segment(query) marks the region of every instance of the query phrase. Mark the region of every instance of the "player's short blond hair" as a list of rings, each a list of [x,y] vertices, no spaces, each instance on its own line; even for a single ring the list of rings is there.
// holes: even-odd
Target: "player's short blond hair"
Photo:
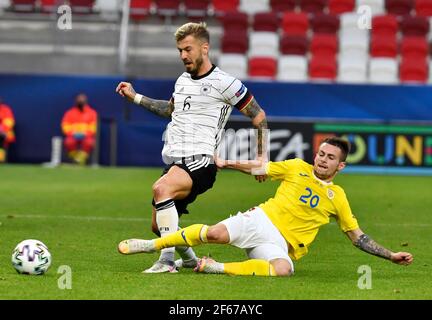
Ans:
[[[191,35],[196,38],[202,41],[202,42],[206,42],[209,43],[210,39],[209,33],[205,22],[196,23],[192,22],[190,22],[183,25],[176,30],[175,34],[175,38],[177,42],[182,40],[188,36]]]

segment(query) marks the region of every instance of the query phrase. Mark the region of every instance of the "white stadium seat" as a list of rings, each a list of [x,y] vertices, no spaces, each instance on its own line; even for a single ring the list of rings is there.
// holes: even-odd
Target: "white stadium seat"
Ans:
[[[279,37],[277,33],[271,32],[251,32],[249,38],[249,57],[271,57],[277,59],[279,55]]]
[[[369,82],[375,84],[394,84],[399,83],[398,69],[398,62],[396,59],[388,58],[371,58],[369,65]]]
[[[279,57],[278,62],[278,67],[277,80],[282,81],[304,82],[308,80],[308,62],[306,56],[296,55],[284,55]]]
[[[362,6],[369,6],[371,10],[372,15],[375,15],[384,14],[386,10],[385,9],[385,0],[356,0],[356,12]]]
[[[339,55],[344,56],[350,57],[353,59],[358,59],[363,60],[368,58],[369,54],[369,32],[352,32],[352,33],[344,31],[340,33],[339,38]]]
[[[368,59],[354,59],[349,56],[340,56],[338,66],[338,76],[337,80],[341,83],[367,83],[367,65]]]
[[[270,5],[269,0],[240,0],[239,11],[244,12],[250,15],[253,15],[258,12],[265,12],[270,11]]]
[[[218,67],[222,70],[237,78],[242,80],[247,78],[248,61],[246,56],[242,54],[220,54],[218,61]]]

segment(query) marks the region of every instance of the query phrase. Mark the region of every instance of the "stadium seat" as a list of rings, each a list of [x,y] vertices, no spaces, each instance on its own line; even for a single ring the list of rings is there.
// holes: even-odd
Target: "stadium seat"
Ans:
[[[330,56],[326,55],[324,56],[316,55],[311,58],[309,66],[309,75],[311,80],[335,80],[337,75],[337,67],[336,60],[335,56]]]
[[[210,3],[210,0],[183,0],[185,14],[188,18],[195,19],[202,19],[207,16]]]
[[[35,10],[36,6],[36,0],[12,0],[11,3],[11,9],[17,12],[31,12]]]
[[[281,24],[283,34],[300,35],[306,35],[309,28],[309,24],[308,15],[303,12],[290,12],[288,11],[283,13],[282,20],[282,26]]]
[[[362,6],[366,6],[370,8],[371,10],[372,15],[377,15],[386,13],[385,12],[385,1],[383,0],[356,0],[356,12]]]
[[[277,63],[276,59],[269,57],[253,57],[249,59],[249,69],[248,73],[250,78],[270,79],[274,79],[276,77],[277,69]]]
[[[149,14],[150,13],[151,5],[152,4],[151,0],[131,0],[130,3],[130,15],[132,19],[137,21],[145,19]]]
[[[311,13],[322,13],[327,4],[327,0],[300,0],[299,3],[300,8],[302,12]]]
[[[240,0],[240,2],[239,11],[244,12],[250,15],[254,15],[255,13],[262,12],[266,12],[270,11],[270,5],[269,0]]]
[[[395,37],[398,31],[398,24],[397,17],[394,15],[377,15],[372,18],[372,35],[377,36],[384,36]]]
[[[275,59],[279,56],[279,37],[277,33],[269,32],[251,32],[249,35],[249,57],[271,57]]]
[[[401,42],[401,48],[400,52],[403,58],[412,59],[417,59],[420,61],[426,59],[429,53],[429,46],[427,40],[423,37],[404,37]]]
[[[426,83],[428,76],[428,66],[425,60],[421,60],[414,58],[415,59],[409,58],[403,58],[400,67],[400,81],[403,83]]]
[[[69,0],[69,4],[71,7],[73,13],[84,14],[92,13],[95,2],[95,0]]]
[[[428,19],[424,17],[416,16],[405,16],[402,20],[400,26],[400,28],[404,36],[426,36],[429,32],[430,24]]]
[[[277,14],[274,12],[264,12],[260,13],[256,13],[254,16],[253,21],[253,30],[256,31],[263,31],[276,32],[278,31],[279,23]]]
[[[352,59],[358,59],[363,60],[368,58],[369,54],[369,35],[366,31],[362,33],[360,32],[355,33],[341,32],[339,35],[339,55],[349,57]]]
[[[306,56],[290,55],[281,55],[278,60],[278,70],[276,79],[280,81],[306,82],[308,79],[308,62]]]
[[[395,84],[399,82],[398,75],[398,63],[396,59],[386,58],[372,58],[369,62],[369,81],[374,84]]]
[[[373,35],[372,37],[370,53],[372,57],[385,57],[394,58],[397,56],[398,52],[398,48],[397,41],[395,36],[383,36],[379,35],[377,36]]]
[[[416,0],[415,3],[415,8],[416,14],[417,16],[430,17],[432,16],[432,1],[428,0]]]
[[[244,31],[235,31],[233,32],[225,32],[222,38],[221,45],[221,51],[224,53],[231,53],[246,54],[248,49],[248,33]]]
[[[40,8],[41,12],[46,13],[52,13],[57,11],[57,0],[40,0]]]
[[[225,15],[228,12],[237,12],[238,10],[239,4],[239,0],[212,0],[212,8],[215,16],[218,17]]]
[[[343,13],[349,12],[353,12],[355,8],[355,0],[329,0],[328,5],[329,11],[331,14],[335,14],[339,15]]]
[[[344,13],[340,15],[340,32],[344,32],[348,34],[359,33],[369,33],[369,30],[366,28],[361,29],[358,24],[360,20],[359,20],[361,16],[358,14],[354,12],[355,13]]]
[[[336,55],[338,51],[338,41],[336,36],[334,35],[322,34],[314,34],[311,40],[310,51],[313,56],[325,56],[332,57]]]
[[[401,16],[410,14],[412,10],[414,7],[414,0],[386,0],[386,5],[385,5],[387,13],[396,15]]]
[[[343,83],[367,83],[367,58],[363,59],[358,59],[360,58],[354,59],[349,56],[340,56],[338,64],[338,76],[337,81]]]
[[[277,13],[281,15],[286,11],[294,11],[296,7],[297,1],[295,0],[270,0],[270,6],[272,11]]]
[[[249,17],[246,13],[240,12],[227,12],[222,18],[222,24],[224,32],[225,33],[236,33],[234,32],[242,33],[246,33],[248,32],[249,22]]]
[[[218,61],[218,67],[222,70],[239,79],[247,79],[247,74],[248,66],[247,57],[243,54],[220,54]]]
[[[284,55],[305,55],[308,51],[308,39],[306,36],[290,35],[286,34],[281,37],[280,42],[280,52]]]
[[[312,16],[310,24],[312,29],[314,33],[335,34],[338,32],[340,24],[339,18],[337,15],[318,13]]]
[[[179,0],[154,0],[154,3],[156,10],[157,15],[163,17],[168,21],[174,17],[178,16],[179,14],[179,8],[181,1]]]

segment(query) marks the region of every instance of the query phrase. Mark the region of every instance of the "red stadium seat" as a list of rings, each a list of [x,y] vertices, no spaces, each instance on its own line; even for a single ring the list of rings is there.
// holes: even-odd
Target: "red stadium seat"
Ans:
[[[246,53],[248,49],[248,33],[245,31],[237,31],[233,32],[225,32],[222,38],[221,47],[221,51],[224,53],[233,53],[246,54]]]
[[[130,5],[130,15],[132,19],[137,21],[145,19],[149,14],[152,2],[150,1],[152,0],[131,0]]]
[[[426,83],[428,76],[428,68],[426,60],[421,60],[409,58],[403,58],[400,67],[400,78],[401,82],[405,83],[409,82]]]
[[[238,12],[239,0],[212,0],[212,5],[214,12],[215,16],[223,16],[225,13],[230,12]]]
[[[348,12],[353,12],[355,8],[355,0],[329,0],[328,6],[330,14],[340,14]]]
[[[432,16],[432,1],[428,0],[416,0],[415,3],[415,8],[416,14],[417,16],[430,17]]]
[[[312,16],[311,21],[311,26],[314,33],[335,34],[339,31],[340,21],[338,15],[326,14],[319,13]]]
[[[91,13],[93,12],[93,8],[95,1],[96,0],[69,0],[69,4],[71,7],[73,13],[80,13],[84,14]]]
[[[208,8],[210,4],[210,0],[184,0],[184,5],[186,17],[193,18],[201,19],[207,16],[208,10]]]
[[[157,14],[160,16],[167,18],[178,16],[179,12],[180,0],[154,0],[155,5]]]
[[[56,12],[57,10],[57,0],[40,0],[40,7],[42,12],[45,13],[49,13]]]
[[[281,37],[280,44],[280,52],[284,55],[305,55],[308,51],[308,40],[306,36],[292,35],[288,35],[286,34]]]
[[[377,16],[372,17],[372,29],[371,31],[373,36],[385,36],[394,37],[398,31],[398,22],[396,16],[392,15],[381,15]]]
[[[400,25],[401,30],[404,36],[426,36],[429,32],[429,25],[430,27],[429,21],[427,18],[418,16],[404,16]]]
[[[336,36],[337,35],[321,34],[314,34],[311,41],[310,50],[313,56],[334,56],[337,54],[338,50],[338,40]]]
[[[327,0],[300,0],[299,6],[300,4],[301,11],[308,13],[322,13],[327,4]]]
[[[270,6],[272,11],[281,14],[286,11],[294,11],[296,6],[297,2],[296,0],[270,0]]]
[[[284,34],[299,35],[306,35],[309,28],[309,24],[308,15],[303,12],[290,12],[288,11],[283,14],[282,19],[282,23],[281,27]]]
[[[249,21],[249,17],[246,13],[240,12],[227,12],[222,18],[222,23],[223,29],[225,33],[237,32],[241,32],[244,33],[248,31]]]
[[[309,66],[309,75],[311,79],[321,80],[325,79],[326,80],[335,80],[337,75],[337,65],[335,56],[328,56],[314,55],[311,59]]]
[[[371,47],[371,51],[370,53],[372,57],[385,57],[394,58],[398,55],[398,50],[397,41],[395,36],[390,36],[374,35],[372,36]]]
[[[35,10],[36,4],[36,0],[12,0],[11,3],[11,9],[18,12],[31,12]]]
[[[254,57],[249,60],[249,77],[253,77],[264,78],[274,79],[276,77],[277,71],[277,60],[267,57]]]
[[[397,15],[409,15],[414,7],[414,0],[386,0],[386,7],[387,13]]]
[[[401,45],[401,49],[400,51],[403,58],[412,59],[417,59],[420,61],[424,60],[427,58],[429,51],[429,46],[427,40],[423,37],[406,37],[402,39]]]
[[[254,15],[253,28],[254,31],[262,31],[277,32],[279,26],[278,17],[276,13],[272,12],[263,12],[261,13],[257,13]]]

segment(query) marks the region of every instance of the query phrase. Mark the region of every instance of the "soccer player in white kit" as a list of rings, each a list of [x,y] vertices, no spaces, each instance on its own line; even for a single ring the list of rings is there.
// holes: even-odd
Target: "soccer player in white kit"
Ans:
[[[180,57],[187,70],[176,80],[174,93],[169,101],[153,99],[136,93],[130,83],[122,82],[118,85],[116,91],[122,96],[154,113],[164,117],[172,117],[167,127],[162,157],[167,166],[162,175],[153,185],[153,200],[152,231],[163,237],[177,231],[180,214],[187,213],[187,205],[195,200],[197,196],[212,187],[216,177],[217,169],[213,157],[221,137],[221,133],[234,107],[251,119],[253,125],[257,130],[257,157],[262,157],[266,149],[264,141],[267,124],[265,113],[252,95],[242,82],[226,73],[211,63],[209,56],[209,33],[205,23],[187,23],[176,30],[175,36]],[[179,266],[195,268],[198,260],[191,248],[185,247],[176,248],[182,259],[174,262],[175,248],[162,249],[160,258],[144,273],[176,272]],[[257,176],[257,180],[261,182],[266,176]]]

